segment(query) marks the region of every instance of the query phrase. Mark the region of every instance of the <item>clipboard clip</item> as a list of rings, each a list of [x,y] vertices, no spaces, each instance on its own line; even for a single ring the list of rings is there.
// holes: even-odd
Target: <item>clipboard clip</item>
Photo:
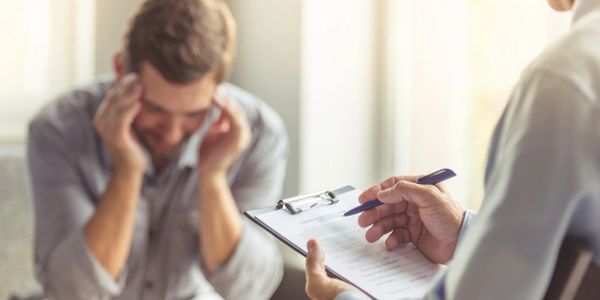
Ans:
[[[297,214],[310,209],[314,207],[334,204],[340,201],[332,192],[328,191],[324,191],[316,193],[307,195],[303,195],[291,198],[279,200],[277,204],[277,208],[280,209],[284,207],[293,215]]]

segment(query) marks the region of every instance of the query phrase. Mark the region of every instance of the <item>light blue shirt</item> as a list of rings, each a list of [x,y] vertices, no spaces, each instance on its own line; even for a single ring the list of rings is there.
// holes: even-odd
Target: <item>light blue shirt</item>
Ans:
[[[600,0],[576,0],[573,25],[570,32],[548,48],[524,71],[496,128],[491,146],[486,173],[485,198],[479,214],[472,224],[466,222],[463,230],[469,230],[459,244],[452,261],[433,289],[425,298],[432,299],[541,299],[545,295],[562,241],[566,235],[582,237],[593,249],[595,263],[600,265]],[[336,300],[364,299],[365,295],[350,292],[337,295]]]

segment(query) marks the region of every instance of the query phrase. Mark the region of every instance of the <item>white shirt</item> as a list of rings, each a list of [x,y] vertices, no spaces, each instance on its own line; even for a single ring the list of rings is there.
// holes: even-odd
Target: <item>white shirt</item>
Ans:
[[[600,0],[576,0],[572,30],[544,51],[524,72],[514,91],[494,134],[486,175],[485,197],[482,208],[458,248],[450,267],[432,297],[450,299],[541,299],[547,289],[562,241],[566,235],[580,236],[593,248],[595,263],[600,263]],[[441,285],[444,293],[439,294]]]

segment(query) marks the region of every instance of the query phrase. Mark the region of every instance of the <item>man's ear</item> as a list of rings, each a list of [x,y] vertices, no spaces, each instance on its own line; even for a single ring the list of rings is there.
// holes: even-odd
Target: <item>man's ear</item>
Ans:
[[[121,80],[126,74],[126,71],[124,65],[122,52],[118,51],[120,52],[116,52],[113,56],[113,69],[117,81]]]

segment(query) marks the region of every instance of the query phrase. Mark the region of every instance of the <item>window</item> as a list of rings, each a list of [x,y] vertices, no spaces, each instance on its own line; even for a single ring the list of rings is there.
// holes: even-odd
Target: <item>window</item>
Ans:
[[[551,10],[543,0],[506,0],[502,1],[478,0],[438,1],[434,0],[402,1],[387,0],[386,28],[387,32],[385,54],[386,64],[386,106],[389,112],[386,121],[387,127],[394,129],[386,134],[390,141],[387,147],[394,174],[426,173],[444,166],[453,167],[459,176],[448,183],[454,196],[470,207],[478,208],[483,195],[483,181],[486,155],[492,132],[513,87],[525,67],[545,46],[568,28],[570,15],[557,13]],[[528,20],[525,24],[514,20]]]
[[[23,0],[4,2],[0,15],[0,34],[6,42],[1,50],[0,63],[4,69],[0,74],[2,85],[0,92],[0,139],[4,142],[22,142],[25,136],[27,122],[43,104],[73,84],[90,80],[93,76],[94,0]]]

